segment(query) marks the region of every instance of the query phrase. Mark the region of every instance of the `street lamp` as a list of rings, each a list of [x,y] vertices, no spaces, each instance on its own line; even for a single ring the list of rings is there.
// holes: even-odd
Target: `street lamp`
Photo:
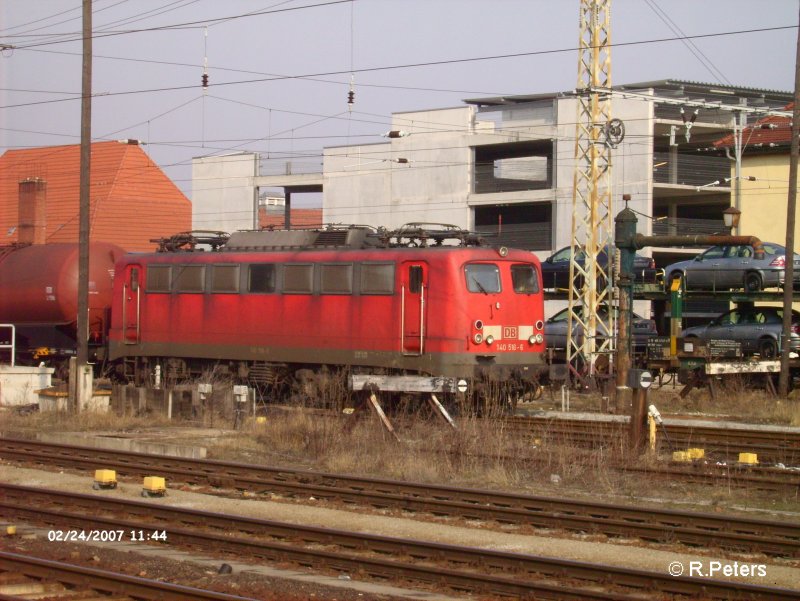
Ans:
[[[723,211],[723,216],[724,224],[726,228],[731,229],[738,227],[739,221],[741,215],[741,211],[734,207],[729,207]]]

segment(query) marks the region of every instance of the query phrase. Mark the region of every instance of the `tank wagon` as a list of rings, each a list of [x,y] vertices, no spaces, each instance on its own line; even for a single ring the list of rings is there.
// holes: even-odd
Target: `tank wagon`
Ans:
[[[14,324],[16,328],[16,343],[18,359],[22,362],[37,361],[46,357],[55,363],[75,353],[77,337],[77,300],[79,248],[77,244],[14,245],[0,249],[0,323]],[[106,349],[106,339],[109,323],[115,264],[126,252],[114,244],[99,242],[90,244],[89,301],[89,343],[94,359],[102,359]]]
[[[411,224],[395,231],[356,226],[313,230],[239,232],[200,239],[187,235],[161,240],[160,252],[126,255],[117,263],[108,351],[121,376],[140,383],[188,378],[212,370],[257,386],[269,393],[312,396],[329,387],[359,388],[373,381],[386,390],[426,390],[430,387],[470,395],[497,393],[510,399],[533,388],[545,366],[544,311],[539,260],[530,252],[491,247],[472,233],[450,226]],[[208,242],[208,250],[200,250],[199,242]]]

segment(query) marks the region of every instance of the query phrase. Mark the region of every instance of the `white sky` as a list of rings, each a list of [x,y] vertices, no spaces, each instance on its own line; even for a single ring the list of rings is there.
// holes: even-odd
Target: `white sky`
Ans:
[[[241,150],[257,151],[270,158],[274,170],[287,160],[320,170],[322,147],[381,141],[392,112],[458,106],[464,98],[570,90],[576,86],[579,0],[160,0],[94,0],[95,34],[194,23],[180,27],[95,38],[94,46],[93,140],[135,138],[145,141],[148,154],[190,196],[191,157]],[[668,78],[790,91],[793,87],[799,0],[612,0],[612,42],[621,45],[612,49],[612,84],[619,84]],[[0,153],[7,149],[80,143],[81,0],[1,0],[0,5],[0,43],[19,47],[0,53]],[[390,69],[386,67],[520,53],[526,56]],[[351,70],[365,70],[354,74],[356,97],[351,114],[346,105]],[[207,55],[211,87],[205,97],[199,83]],[[671,37],[726,34],[691,41],[653,41]],[[206,43],[204,20],[271,11],[209,24]],[[770,32],[730,33],[769,28]]]

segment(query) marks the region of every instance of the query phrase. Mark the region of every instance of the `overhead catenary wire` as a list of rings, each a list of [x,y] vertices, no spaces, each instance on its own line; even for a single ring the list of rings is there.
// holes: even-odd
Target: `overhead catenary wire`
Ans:
[[[709,72],[717,80],[728,85],[732,84],[725,75],[721,71],[692,40],[688,38],[682,41],[688,49]],[[666,12],[658,5],[657,0],[645,0],[647,4],[651,9],[667,26],[672,32],[678,35],[685,36],[684,32]]]
[[[533,56],[538,56],[571,52],[575,52],[577,47],[566,48],[464,58],[429,61],[353,69],[354,74],[362,73],[467,63]],[[613,47],[623,47],[679,41],[685,39],[699,39],[796,29],[798,25],[792,25],[731,31],[666,38],[658,38],[628,42],[617,42],[609,45]],[[224,86],[243,85],[290,79],[348,74],[350,70],[339,70],[290,76],[269,77],[223,82],[218,82],[215,86]],[[153,88],[102,93],[97,95],[104,98],[127,95],[166,92],[189,89],[193,86],[168,86],[170,87]],[[74,101],[76,98],[72,98],[38,101],[0,106],[0,110],[40,104]]]
[[[293,139],[291,140],[297,139],[301,139],[301,137],[297,136],[293,136],[290,138],[283,138],[286,139]],[[279,139],[279,137],[275,136],[268,137],[275,140]],[[151,145],[155,145],[154,146],[159,144],[159,142],[152,142]],[[294,154],[290,156],[300,156],[298,153],[301,151],[297,151],[299,152]],[[162,143],[160,143],[165,145],[169,143],[170,142],[166,141]],[[273,109],[268,109],[271,115],[271,113]],[[422,167],[422,165],[416,165],[416,167]],[[240,141],[246,143],[245,139]],[[189,104],[193,101],[190,101],[185,104]],[[239,140],[233,140],[236,142],[240,142]],[[330,116],[326,118],[336,118],[334,117],[330,117]],[[338,85],[342,85],[340,81]],[[291,128],[292,131],[296,128]],[[319,156],[323,156],[320,154],[316,155]],[[148,141],[150,138],[150,136],[148,136]],[[203,136],[204,141],[205,140],[205,136]],[[120,131],[124,131],[124,129],[122,130],[117,130]],[[351,1],[351,5],[352,7],[352,3]],[[503,134],[498,134],[501,135]],[[192,146],[187,146],[190,147]]]
[[[93,39],[150,32],[177,30],[181,29],[200,28],[205,26],[223,23],[243,18],[271,14],[330,6],[350,2],[350,0],[329,0],[321,3],[285,8],[273,8],[221,17],[197,20],[151,27],[118,31],[105,31],[91,35]],[[45,41],[27,44],[20,44],[18,49],[31,48],[73,42],[82,40],[82,34],[76,32],[61,34],[45,34],[49,35],[71,35],[71,38],[53,41]],[[15,34],[7,37],[17,37]]]

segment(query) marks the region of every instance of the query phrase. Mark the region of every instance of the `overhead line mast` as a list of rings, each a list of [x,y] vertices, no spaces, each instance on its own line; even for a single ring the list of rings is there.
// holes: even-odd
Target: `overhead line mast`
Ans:
[[[613,217],[611,187],[611,130],[615,129],[611,120],[611,95],[602,92],[611,88],[610,23],[610,0],[580,0],[580,27],[577,96],[577,107],[572,224],[572,249],[570,275],[567,360],[574,374],[592,381],[605,366],[611,367],[610,354],[613,349],[613,310],[598,312],[602,304],[610,304],[613,266]],[[602,266],[597,257],[606,251],[610,255]],[[579,255],[581,249],[584,253],[583,261]]]

